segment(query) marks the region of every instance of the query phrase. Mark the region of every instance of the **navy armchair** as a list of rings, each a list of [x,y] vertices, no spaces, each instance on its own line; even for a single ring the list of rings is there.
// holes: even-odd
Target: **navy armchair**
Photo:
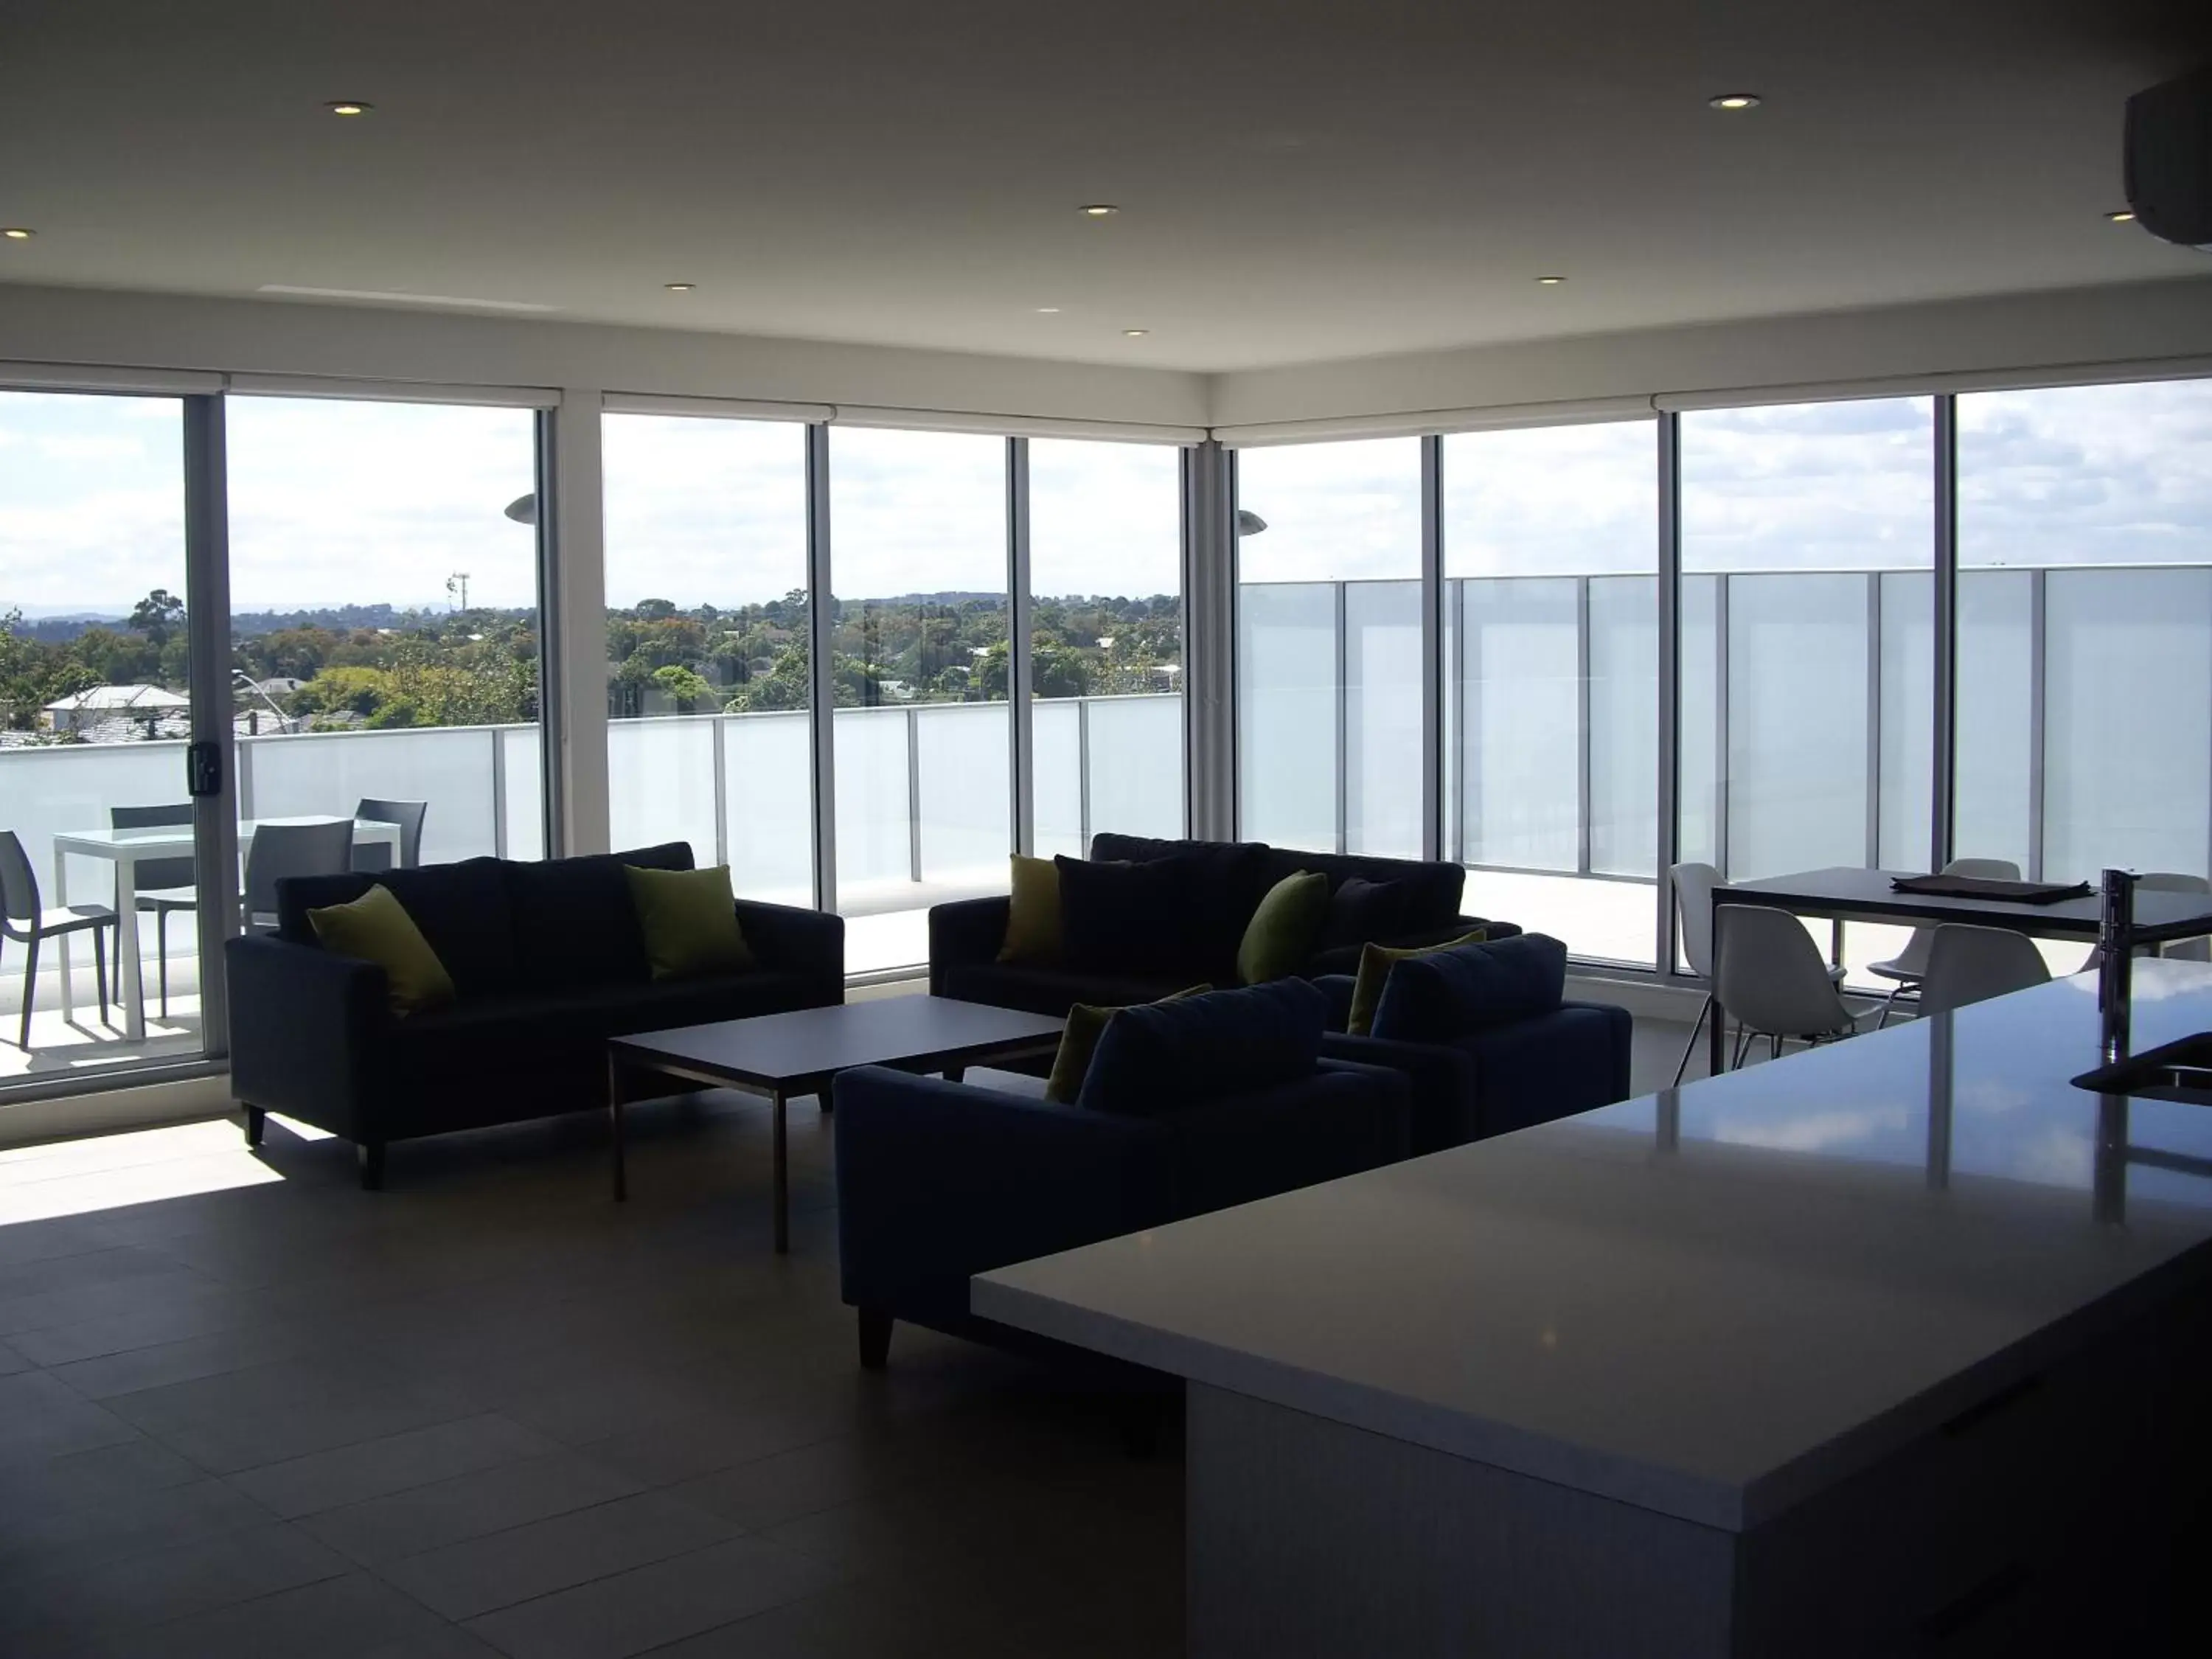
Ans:
[[[833,1086],[842,1297],[858,1310],[862,1364],[884,1365],[895,1319],[1014,1348],[1062,1350],[970,1314],[967,1283],[973,1274],[1394,1162],[1407,1154],[1409,1129],[1407,1082],[1391,1069],[1319,1060],[1300,1078],[1148,1115],[1072,1105],[875,1067],[842,1073]]]
[[[1329,1004],[1330,1034],[1323,1039],[1322,1053],[1335,1059],[1392,1067],[1407,1076],[1412,1092],[1412,1150],[1418,1155],[1543,1123],[1626,1099],[1631,1094],[1632,1016],[1620,1006],[1563,1000],[1565,947],[1543,935],[1524,935],[1505,942],[1466,947],[1395,964],[1370,1036],[1346,1035],[1354,981],[1351,975],[1326,975],[1313,981]],[[1493,969],[1510,963],[1510,983],[1495,975],[1482,985],[1450,984],[1454,970],[1469,963]]]

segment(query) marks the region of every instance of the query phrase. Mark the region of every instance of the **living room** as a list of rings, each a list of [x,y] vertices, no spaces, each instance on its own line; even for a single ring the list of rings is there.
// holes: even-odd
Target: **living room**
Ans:
[[[2191,1038],[2212,1017],[2212,272],[2203,264],[2207,31],[2154,5],[1640,9],[1373,15],[1303,4],[1042,18],[983,3],[773,17],[750,8],[386,7],[362,17],[132,3],[9,22],[0,261],[0,1652],[557,1655],[2057,1651],[2088,1615],[2058,1560],[2094,1560],[2136,1610],[2120,1648],[2159,1651],[2205,1448],[2160,1402],[2198,1386],[2212,1163]],[[2118,1496],[2130,1524],[2085,1541],[2081,1517]]]

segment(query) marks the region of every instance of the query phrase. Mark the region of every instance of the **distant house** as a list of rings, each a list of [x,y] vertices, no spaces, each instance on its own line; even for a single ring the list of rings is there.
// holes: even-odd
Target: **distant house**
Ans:
[[[46,705],[42,712],[46,727],[58,732],[85,732],[98,725],[119,719],[155,720],[164,716],[185,713],[189,707],[186,697],[154,685],[101,685]]]
[[[252,689],[264,696],[274,698],[287,696],[300,690],[307,682],[300,678],[290,677],[275,677],[251,683]]]

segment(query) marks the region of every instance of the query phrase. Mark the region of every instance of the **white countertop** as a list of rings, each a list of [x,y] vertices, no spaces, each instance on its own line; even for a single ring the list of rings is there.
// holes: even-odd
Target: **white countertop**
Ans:
[[[1747,1528],[1883,1455],[2172,1290],[2152,1269],[2212,1277],[2212,1109],[2165,1102],[2106,1103],[2068,1081],[2098,1058],[2094,979],[2082,977],[1469,1146],[976,1277],[970,1299],[978,1315],[1224,1389],[1717,1527]],[[2212,969],[2148,961],[2136,965],[2136,1048],[2212,1028]]]

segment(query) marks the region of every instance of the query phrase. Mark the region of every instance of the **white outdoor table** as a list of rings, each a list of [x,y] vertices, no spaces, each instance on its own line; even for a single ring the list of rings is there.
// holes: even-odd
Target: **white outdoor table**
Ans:
[[[145,1035],[140,957],[136,914],[137,867],[141,862],[191,855],[196,850],[193,826],[182,824],[120,829],[97,829],[57,833],[53,837],[56,905],[68,904],[68,866],[70,855],[94,859],[111,866],[113,872],[113,900],[118,915],[116,997],[126,1039],[141,1042]],[[336,816],[310,815],[240,821],[237,835],[241,861],[254,834],[263,825],[295,826],[325,825],[345,821]],[[382,821],[354,819],[355,844],[382,844],[390,848],[397,864],[403,836],[400,825]],[[64,1021],[74,1017],[70,939],[59,939]]]

